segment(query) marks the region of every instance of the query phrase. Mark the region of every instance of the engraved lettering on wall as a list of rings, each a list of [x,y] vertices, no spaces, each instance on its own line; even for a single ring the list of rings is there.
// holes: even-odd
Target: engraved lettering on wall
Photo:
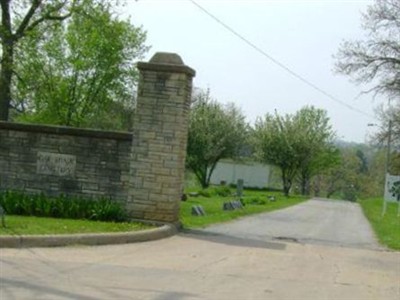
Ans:
[[[76,164],[76,156],[72,155],[51,153],[45,152],[38,152],[37,157],[37,173],[40,174],[62,176],[74,176],[75,172]]]

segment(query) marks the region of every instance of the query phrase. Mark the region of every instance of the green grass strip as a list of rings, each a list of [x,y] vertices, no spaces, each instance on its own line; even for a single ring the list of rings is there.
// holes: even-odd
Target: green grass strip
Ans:
[[[371,224],[374,231],[377,236],[380,243],[386,246],[391,249],[400,250],[400,219],[397,215],[398,203],[388,203],[386,215],[382,216],[383,198],[371,198],[373,199],[362,200],[358,201],[362,207],[365,215]]]
[[[0,235],[25,235],[48,234],[63,234],[86,233],[120,232],[127,232],[153,228],[150,226],[139,223],[123,223],[107,222],[83,220],[62,219],[39,217],[9,215],[5,217],[6,224],[6,228],[0,227]]]
[[[230,221],[241,217],[254,214],[282,209],[291,206],[301,203],[307,200],[307,197],[299,196],[292,196],[288,198],[284,197],[281,192],[253,191],[245,190],[244,193],[243,200],[248,203],[244,208],[231,211],[222,211],[223,203],[227,201],[234,200],[234,196],[226,197],[212,195],[211,197],[191,197],[186,201],[181,203],[180,220],[185,228],[193,228],[204,227],[212,224]],[[201,205],[204,209],[207,215],[203,216],[192,216],[191,209],[193,205]],[[268,200],[269,195],[275,197],[275,201],[272,202]],[[258,203],[260,204],[249,204],[250,202]]]

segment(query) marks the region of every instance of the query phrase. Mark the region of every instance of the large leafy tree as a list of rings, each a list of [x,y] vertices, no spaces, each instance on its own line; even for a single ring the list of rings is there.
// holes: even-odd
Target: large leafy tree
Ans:
[[[301,143],[297,134],[297,129],[293,120],[293,115],[289,115],[281,116],[276,113],[274,114],[266,114],[264,118],[260,118],[256,121],[253,136],[253,141],[256,153],[256,156],[261,162],[274,165],[279,167],[281,171],[281,175],[284,193],[287,197],[300,167],[299,147]]]
[[[244,116],[239,109],[232,104],[223,105],[211,98],[209,91],[200,91],[193,95],[194,100],[190,114],[190,119],[186,163],[188,168],[192,170],[202,186],[205,187],[209,186],[211,176],[219,160],[225,158],[233,158],[240,154],[240,150],[246,142],[247,125]]]
[[[293,121],[296,125],[298,138],[300,142],[298,146],[300,164],[298,176],[301,188],[301,193],[305,195],[310,193],[310,188],[311,180],[314,176],[331,167],[339,163],[339,153],[333,142],[335,135],[329,122],[329,118],[326,111],[312,106],[306,106],[297,112],[294,117]]]
[[[278,113],[272,114],[268,114],[263,118],[256,121],[253,139],[257,156],[260,161],[280,167],[284,193],[287,197],[296,178],[300,178],[301,187],[304,194],[309,193],[309,189],[311,178],[324,170],[337,163],[337,152],[335,148],[332,144],[333,133],[326,112],[312,107],[306,107],[294,114],[287,114],[281,117]]]
[[[63,21],[71,16],[75,7],[78,3],[78,0],[67,1],[65,0],[26,0],[20,1],[0,0],[1,12],[0,38],[1,50],[0,90],[0,120],[8,120],[10,107],[12,104],[12,81],[15,71],[15,52],[18,44],[28,36],[40,26],[44,27],[48,26],[52,23],[57,23]]]
[[[132,110],[134,89],[137,78],[137,72],[134,65],[136,59],[141,57],[148,47],[144,46],[145,34],[141,28],[134,27],[129,21],[120,20],[113,14],[111,4],[106,1],[97,2],[85,1],[77,8],[71,18],[63,24],[57,23],[52,26],[45,28],[38,26],[21,44],[15,55],[17,60],[15,66],[17,76],[14,103],[21,113],[19,119],[38,122],[63,125],[93,127],[105,127],[117,129],[126,129],[126,122],[119,120]]]
[[[336,70],[340,73],[351,76],[359,83],[372,83],[374,86],[370,91],[387,95],[399,99],[400,95],[400,77],[399,73],[400,65],[400,2],[397,0],[375,0],[374,4],[368,7],[367,11],[362,16],[362,25],[367,34],[363,40],[345,41],[341,46],[338,52],[337,57]]]

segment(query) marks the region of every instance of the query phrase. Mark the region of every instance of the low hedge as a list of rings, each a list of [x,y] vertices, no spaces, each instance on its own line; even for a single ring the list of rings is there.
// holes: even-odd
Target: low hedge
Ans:
[[[19,215],[45,217],[76,219],[83,219],[103,221],[109,221],[122,222],[127,220],[126,214],[122,206],[117,202],[104,198],[96,200],[77,197],[71,197],[63,195],[56,197],[49,197],[43,194],[30,194],[13,191],[0,192],[0,204],[8,215]]]

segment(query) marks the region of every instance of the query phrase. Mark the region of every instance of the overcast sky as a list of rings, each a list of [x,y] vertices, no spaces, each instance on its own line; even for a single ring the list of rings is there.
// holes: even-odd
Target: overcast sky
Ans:
[[[369,117],[336,102],[299,80],[258,52],[218,23],[188,0],[127,0],[127,5],[124,9],[124,13],[130,16],[133,24],[142,26],[148,32],[147,44],[152,47],[145,59],[146,61],[156,52],[161,51],[178,53],[187,65],[195,69],[197,73],[193,85],[202,88],[210,88],[212,96],[222,103],[233,102],[242,109],[250,122],[268,112],[273,113],[275,109],[281,114],[294,112],[307,104],[326,109],[338,137],[348,141],[364,142],[366,137],[373,130],[366,124],[376,122],[373,118]],[[371,95],[359,96],[360,92],[368,88],[351,83],[350,78],[333,73],[334,63],[333,56],[344,39],[360,39],[364,34],[361,27],[361,14],[372,1],[338,0],[298,0],[294,1],[242,0],[195,0],[198,4],[267,54],[310,82],[339,100],[370,115],[374,115],[373,108],[380,102]]]

